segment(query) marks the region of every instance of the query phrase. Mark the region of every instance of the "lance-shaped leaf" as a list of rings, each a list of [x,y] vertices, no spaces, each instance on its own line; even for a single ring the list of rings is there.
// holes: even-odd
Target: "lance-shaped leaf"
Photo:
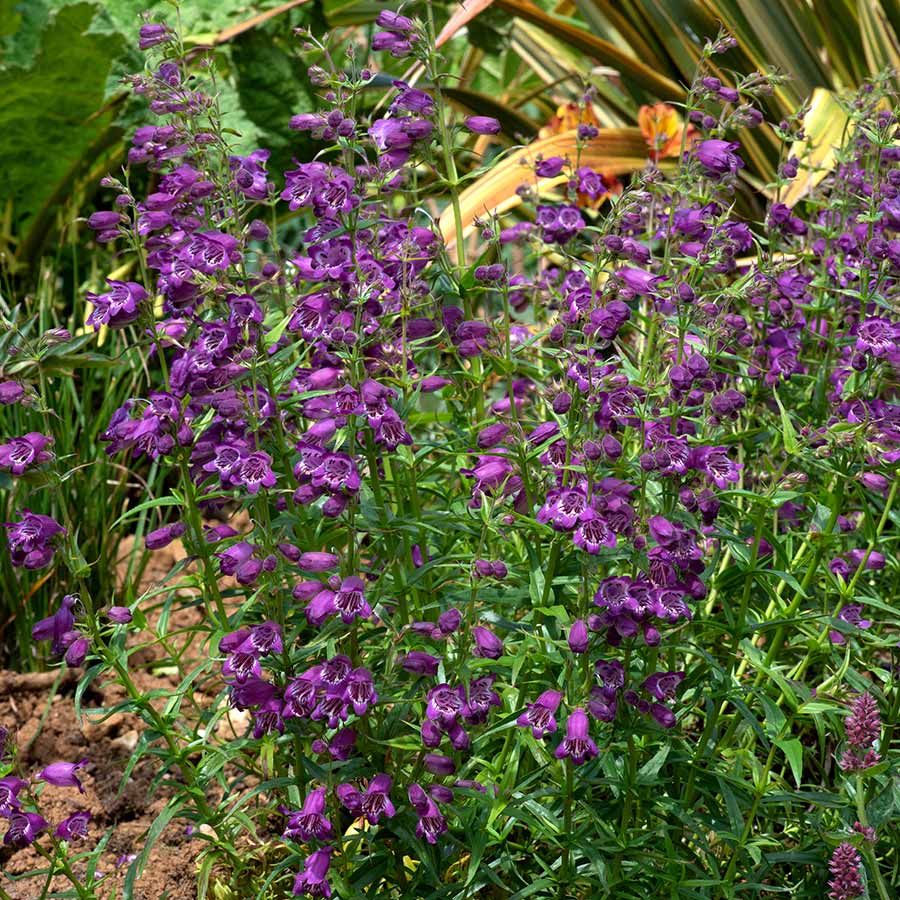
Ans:
[[[804,119],[804,129],[808,140],[793,143],[790,153],[802,161],[804,166],[782,196],[782,201],[789,206],[793,206],[820,183],[834,165],[835,151],[845,141],[849,117],[829,90],[818,88],[813,91],[810,107]]]
[[[507,211],[522,202],[516,190],[525,183],[546,189],[566,178],[538,179],[533,172],[536,159],[557,156],[577,160],[580,166],[588,166],[599,172],[610,175],[621,175],[643,168],[647,161],[647,144],[638,128],[601,129],[598,136],[582,146],[579,155],[576,129],[538,140],[510,154],[478,178],[460,194],[459,201],[464,237],[472,232],[476,218]],[[448,246],[454,244],[457,236],[453,208],[448,206],[440,217],[440,230]]]
[[[666,100],[682,100],[686,95],[686,89],[681,85],[662,75],[655,69],[620,49],[612,43],[559,19],[543,10],[528,0],[495,0],[495,6],[517,17],[533,23],[551,35],[604,64],[614,67],[625,77],[630,79],[655,97]]]
[[[859,26],[865,57],[870,73],[874,75],[886,69],[891,69],[896,74],[900,69],[900,46],[896,35],[884,10],[876,0],[860,0],[858,7]]]

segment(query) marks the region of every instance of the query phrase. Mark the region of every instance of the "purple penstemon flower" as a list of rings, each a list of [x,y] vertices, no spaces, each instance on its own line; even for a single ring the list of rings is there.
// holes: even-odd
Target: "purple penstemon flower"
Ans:
[[[698,143],[692,152],[703,167],[708,175],[717,176],[736,173],[738,169],[744,167],[744,161],[734,152],[741,146],[737,143],[718,139],[709,139]]]
[[[8,775],[0,779],[0,816],[9,817],[13,812],[17,811],[21,808],[21,804],[18,798],[18,793],[24,788],[28,786],[27,782],[13,775]]]
[[[88,837],[88,827],[91,817],[90,812],[85,810],[79,810],[70,815],[58,824],[55,830],[55,836],[60,839],[70,842]]]
[[[364,590],[365,586],[363,581],[359,577],[351,576],[343,579],[339,589],[334,595],[333,602],[335,610],[341,615],[342,621],[346,624],[350,624],[357,618],[368,619],[372,617],[372,610],[365,598]]]
[[[89,760],[85,758],[75,763],[57,762],[51,763],[35,776],[40,780],[57,787],[77,787],[81,793],[84,793],[84,788],[77,776],[77,771],[83,768],[88,764]]]
[[[244,486],[251,495],[257,494],[261,487],[270,488],[274,487],[276,483],[276,477],[271,468],[272,459],[267,453],[260,451],[248,454],[230,473],[230,479],[233,484]]]
[[[307,842],[314,838],[321,840],[327,840],[333,837],[334,831],[331,822],[325,817],[327,787],[320,787],[313,790],[308,794],[300,811],[288,813],[289,820],[284,832],[284,837],[294,840],[299,840]]]
[[[313,897],[321,897],[330,898],[332,894],[330,885],[327,879],[332,849],[327,846],[312,853],[306,858],[303,871],[297,874],[292,891],[294,895],[308,894]]]
[[[595,743],[590,737],[588,716],[582,708],[576,708],[571,711],[566,722],[566,736],[557,748],[554,755],[559,759],[570,758],[575,765],[580,765],[590,758],[596,757],[599,751]]]
[[[37,641],[52,640],[51,651],[54,655],[62,655],[71,642],[71,637],[75,624],[75,617],[72,611],[77,602],[77,597],[73,595],[66,595],[62,599],[59,609],[52,615],[37,622],[32,629],[32,638]]]
[[[107,279],[110,291],[101,294],[87,293],[87,299],[95,306],[86,322],[98,331],[103,324],[111,328],[122,328],[140,318],[143,306],[149,295],[142,285],[134,282],[122,282]]]
[[[3,840],[5,845],[20,848],[30,845],[41,831],[48,827],[48,823],[41,815],[31,812],[23,812],[15,811],[8,817],[8,828]]]
[[[28,468],[39,465],[52,459],[52,454],[44,449],[53,442],[53,438],[38,432],[30,432],[21,437],[15,438],[4,444],[0,444],[0,468],[8,468],[13,476],[21,476]]]
[[[43,568],[52,561],[54,550],[54,540],[58,535],[67,534],[66,529],[49,516],[33,513],[27,509],[21,511],[21,521],[4,523],[8,532],[7,536],[12,565],[30,569]]]
[[[419,784],[412,784],[408,789],[408,798],[418,817],[416,832],[418,838],[424,837],[428,843],[435,844],[439,836],[447,830],[446,820],[435,802]]]
[[[554,733],[557,729],[555,714],[559,707],[562,697],[562,692],[554,690],[549,690],[542,693],[534,703],[528,704],[527,709],[517,718],[517,725],[521,727],[531,727],[533,736],[538,740],[542,740],[546,735]]]
[[[369,708],[378,702],[378,694],[376,693],[371,672],[362,666],[353,670],[346,679],[343,686],[344,700],[352,705],[354,712],[357,716],[363,716],[368,712]]]
[[[365,817],[371,825],[378,824],[382,816],[391,818],[395,815],[396,811],[389,795],[393,783],[391,777],[382,773],[373,777],[362,794],[354,785],[345,783],[338,785],[335,791],[340,801],[351,814]]]

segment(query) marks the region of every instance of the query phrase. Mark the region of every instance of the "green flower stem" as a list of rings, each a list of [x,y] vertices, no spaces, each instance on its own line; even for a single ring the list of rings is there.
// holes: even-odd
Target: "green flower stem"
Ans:
[[[38,853],[48,861],[50,869],[48,878],[52,878],[56,868],[69,880],[76,892],[79,900],[95,900],[94,892],[85,887],[75,874],[62,850],[58,841],[51,837],[54,850],[53,855],[36,840],[32,845]],[[4,891],[4,898],[8,896]]]
[[[890,900],[890,895],[879,868],[877,859],[872,848],[867,841],[864,841],[861,849],[871,876],[875,883],[881,900]],[[865,796],[865,781],[862,773],[856,773],[856,795],[855,800],[858,820],[863,829],[868,827]]]
[[[573,815],[574,767],[571,758],[565,758],[565,788],[564,811],[564,823],[565,843],[562,854],[561,871],[562,875],[559,885],[559,897],[564,898],[572,882],[571,859],[570,844],[572,839]]]
[[[852,598],[857,583],[865,570],[866,565],[871,554],[877,545],[889,518],[890,513],[896,498],[900,481],[894,478],[882,514],[877,524],[875,534],[870,541],[851,579],[843,590],[833,616],[837,617],[848,599]],[[815,655],[827,640],[830,629],[827,625],[822,628],[813,645],[792,673],[791,678],[800,680],[805,673]]]
[[[463,221],[459,199],[459,177],[454,156],[451,134],[447,125],[447,105],[441,89],[441,75],[436,71],[434,53],[429,49],[426,61],[427,74],[433,85],[435,101],[439,141],[441,146],[454,221],[456,236],[455,245],[458,274],[466,267]],[[474,397],[477,421],[481,422],[484,418],[483,372],[481,359],[475,355],[470,361],[472,380],[475,386]],[[431,0],[427,3],[427,46],[434,49],[436,38],[433,5]],[[467,293],[463,299],[467,319],[472,319],[474,311],[469,297]]]
[[[228,631],[228,615],[219,589],[217,577],[212,565],[209,545],[205,538],[196,495],[196,489],[189,472],[186,458],[182,455],[179,459],[179,468],[184,496],[184,508],[188,518],[196,551],[202,562],[202,575],[206,591],[215,604],[219,627],[224,632]]]
[[[818,567],[824,554],[826,541],[831,535],[840,514],[846,481],[844,477],[839,477],[837,481],[836,492],[830,515],[824,531],[823,538],[815,549],[812,559],[807,566],[803,579],[784,613],[783,619],[791,619],[797,612],[801,603],[818,572]],[[767,669],[780,651],[787,631],[787,624],[782,624],[778,628],[767,651],[764,662]],[[759,671],[754,685],[758,687],[767,676],[764,671]]]
[[[760,778],[757,783],[750,811],[747,816],[742,834],[737,845],[734,850],[724,876],[724,881],[729,887],[733,886],[738,861],[743,850],[751,835],[754,821],[762,798],[768,785],[769,776],[774,760],[777,746],[773,740]],[[784,734],[787,723],[780,730]]]

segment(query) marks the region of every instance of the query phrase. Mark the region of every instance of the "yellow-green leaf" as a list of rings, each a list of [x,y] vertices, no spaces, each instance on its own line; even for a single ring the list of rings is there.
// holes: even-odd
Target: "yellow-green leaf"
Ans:
[[[564,176],[556,179],[538,179],[534,174],[534,164],[539,157],[558,156],[575,160],[577,152],[577,130],[572,130],[538,140],[510,154],[482,175],[460,194],[459,201],[464,237],[473,231],[475,218],[504,213],[522,202],[516,190],[524,184],[531,184],[539,189],[545,189],[566,180]],[[583,145],[577,157],[580,165],[589,166],[599,172],[612,175],[621,175],[643,168],[647,160],[647,146],[638,128],[601,129],[598,137]],[[457,236],[453,209],[449,207],[441,215],[439,225],[445,241],[448,245],[454,244]]]

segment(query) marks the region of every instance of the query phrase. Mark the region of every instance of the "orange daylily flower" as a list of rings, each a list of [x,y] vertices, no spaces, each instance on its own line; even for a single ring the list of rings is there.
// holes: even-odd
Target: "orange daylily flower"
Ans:
[[[658,103],[651,106],[641,106],[638,116],[638,124],[651,152],[651,158],[655,161],[664,158],[677,156],[681,148],[683,127],[681,118],[675,108],[665,103]],[[698,133],[691,123],[687,131],[686,146],[690,146]]]

